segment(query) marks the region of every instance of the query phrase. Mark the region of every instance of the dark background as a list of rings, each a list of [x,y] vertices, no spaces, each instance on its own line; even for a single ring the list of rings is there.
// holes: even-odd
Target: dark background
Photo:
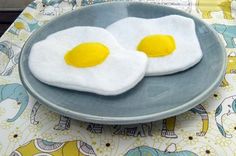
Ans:
[[[2,35],[12,23],[24,9],[32,0],[0,0],[0,36],[2,36]]]

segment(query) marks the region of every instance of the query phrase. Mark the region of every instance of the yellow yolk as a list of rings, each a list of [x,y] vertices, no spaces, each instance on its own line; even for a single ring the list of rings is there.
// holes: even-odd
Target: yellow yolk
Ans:
[[[143,38],[140,42],[137,47],[137,50],[140,51],[144,52],[149,57],[159,57],[168,55],[172,53],[176,48],[175,41],[173,37],[169,35],[163,35],[157,34],[155,35],[150,35]]]
[[[78,45],[71,50],[66,53],[64,57],[65,62],[69,65],[76,67],[90,67],[95,66],[102,63],[107,57],[109,54],[109,49],[104,45],[100,43],[94,42],[89,42],[85,43],[82,43]]]

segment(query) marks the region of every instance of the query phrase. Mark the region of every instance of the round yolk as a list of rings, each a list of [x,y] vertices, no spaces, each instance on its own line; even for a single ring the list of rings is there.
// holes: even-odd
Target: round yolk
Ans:
[[[65,62],[69,65],[76,67],[90,67],[95,66],[102,63],[107,57],[109,54],[109,49],[104,45],[100,43],[94,42],[89,42],[85,43],[82,43],[78,45],[71,50],[66,53],[64,57]]]
[[[154,35],[150,35],[143,38],[138,45],[137,48],[138,51],[141,51],[147,54],[148,57],[159,57],[168,55],[172,53],[176,48],[175,41],[173,37],[169,35],[164,35],[156,34]]]

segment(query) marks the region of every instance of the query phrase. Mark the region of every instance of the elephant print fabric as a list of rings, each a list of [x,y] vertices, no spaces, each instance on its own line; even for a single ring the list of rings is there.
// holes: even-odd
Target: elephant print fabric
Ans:
[[[32,140],[22,146],[21,146],[11,153],[10,156],[55,156],[96,156],[96,155],[92,147],[86,143],[81,141],[73,140],[75,141],[59,142],[51,142],[41,139],[34,139],[36,140]]]
[[[218,24],[214,24],[212,25],[215,30],[220,34],[222,35],[226,43],[226,48],[236,48],[235,40],[236,38],[236,26],[234,25],[230,25]]]
[[[224,18],[229,20],[233,20],[235,18],[232,15],[232,6],[233,0],[197,0],[196,5],[198,13],[200,11],[203,19],[208,19],[212,18],[212,14],[216,12],[223,12],[223,16]]]
[[[15,67],[18,63],[18,61],[20,53],[20,47],[14,44],[9,42],[10,41],[1,41],[0,44],[0,76],[9,76],[12,72]]]
[[[226,74],[231,74],[236,74],[236,52],[231,52],[228,56],[228,61],[227,65]],[[226,78],[226,75],[225,76],[221,84],[221,87],[225,87],[229,86],[229,83]]]
[[[25,31],[29,33],[33,32],[35,30],[40,27],[43,23],[42,23],[33,17],[33,15],[28,12],[25,12],[23,13],[17,18],[13,24],[13,25],[8,31],[13,34],[15,35],[19,35],[21,31]]]
[[[0,156],[64,156],[68,155],[117,156],[215,156],[221,155],[230,156],[235,155],[236,133],[236,42],[236,0],[34,0],[27,6],[0,39]],[[99,3],[111,2],[112,1],[131,1],[157,4],[175,8],[189,13],[202,19],[212,27],[223,41],[227,53],[228,59],[226,73],[221,85],[208,99],[190,110],[180,115],[170,117],[164,120],[130,125],[103,125],[95,123],[87,123],[71,119],[68,117],[54,113],[40,101],[33,98],[20,83],[20,79],[18,69],[18,59],[22,48],[27,39],[33,32],[52,19],[65,13],[82,7]],[[207,35],[208,31],[203,27],[196,30]]]
[[[17,113],[13,118],[7,119],[8,122],[13,122],[19,118],[22,113],[23,113],[27,106],[29,101],[29,97],[27,93],[27,92],[22,85],[17,83],[12,83],[14,84],[10,84],[0,85],[0,103],[4,101],[5,100],[10,99],[15,100],[20,107]]]
[[[149,123],[140,124],[128,125],[115,125],[111,126],[113,130],[112,129],[112,134],[115,135],[119,135],[135,137],[143,137],[152,136],[152,124],[151,122]],[[92,133],[98,134],[103,132],[104,126],[105,125],[91,123],[87,126],[87,130]]]
[[[31,4],[30,6],[33,7],[36,5],[36,6],[40,11],[41,14],[47,16],[57,16],[63,14],[64,12],[73,10],[77,8],[79,1],[80,0],[43,0],[37,4]]]
[[[138,137],[138,136],[143,137],[152,136],[152,131],[153,123],[146,123],[142,124],[130,125],[126,125],[120,126],[122,125],[117,125],[113,126],[113,134],[116,135],[120,135]],[[209,120],[208,115],[204,107],[200,104],[190,110],[191,112],[199,114],[202,120],[202,129],[201,131],[196,133],[197,136],[203,136],[207,133],[209,125]],[[179,137],[175,134],[174,128],[175,130],[176,119],[176,115],[175,117],[171,117],[167,119],[164,119],[163,122],[162,126],[161,135],[162,137],[171,138],[175,138]],[[104,127],[103,125],[90,123],[87,127],[87,130],[91,132],[92,133],[102,133]]]
[[[224,126],[223,125],[223,118],[226,114],[228,116],[232,114],[232,113],[236,113],[236,95],[235,95],[233,96],[232,96],[225,98],[222,102],[217,108],[215,114],[215,118],[217,126],[220,132],[223,136],[227,138],[231,138],[232,136],[232,135],[227,133],[225,130]]]
[[[125,155],[126,156],[196,156],[198,155],[190,151],[185,150],[183,151],[178,151],[177,153],[176,149],[176,145],[174,144],[170,144],[166,149],[165,151],[162,151],[158,149],[152,147],[144,146],[137,147],[128,151]]]
[[[68,130],[70,127],[70,118],[61,115],[60,118],[59,123],[56,125],[54,127],[55,130]],[[39,121],[36,120],[36,116],[39,109],[41,105],[39,102],[36,102],[33,106],[30,116],[30,120],[31,124],[37,125],[38,123],[39,125]]]
[[[201,105],[198,105],[192,109],[190,111],[194,113],[196,113],[200,115],[202,120],[202,129],[201,131],[196,133],[196,135],[200,136],[204,136],[207,132],[209,125],[209,120],[208,115],[204,107],[200,104]],[[164,119],[163,121],[163,125],[161,133],[162,136],[168,138],[177,138],[177,136],[174,131],[176,119],[176,117],[170,117],[172,118]]]

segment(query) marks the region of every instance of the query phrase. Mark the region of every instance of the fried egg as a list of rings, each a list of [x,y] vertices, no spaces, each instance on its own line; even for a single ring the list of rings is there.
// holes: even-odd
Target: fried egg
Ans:
[[[150,76],[171,74],[183,71],[193,66],[199,62],[202,57],[202,53],[201,49],[195,30],[195,24],[193,20],[189,18],[181,16],[175,15],[171,15],[163,17],[152,19],[147,19],[132,17],[128,17],[120,20],[110,25],[106,29],[112,33],[119,43],[120,45],[129,50],[126,52],[135,52],[140,51],[144,53],[148,56],[148,65],[146,75]]]
[[[148,58],[144,53],[138,52],[127,52],[127,50],[121,47],[113,36],[106,30],[102,28],[83,26],[85,27],[74,27],[57,32],[50,35],[45,39],[34,44],[31,49],[28,62],[30,70],[35,77],[46,84],[58,87],[93,93],[104,95],[115,95],[120,94],[132,88],[144,77]]]

